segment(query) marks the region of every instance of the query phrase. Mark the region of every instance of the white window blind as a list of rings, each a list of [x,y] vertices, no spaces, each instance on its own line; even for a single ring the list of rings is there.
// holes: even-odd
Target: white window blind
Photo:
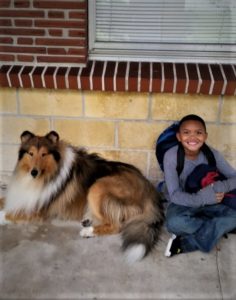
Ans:
[[[136,60],[170,61],[227,62],[236,62],[236,0],[142,0],[95,0],[97,1],[90,0],[89,5],[89,24],[90,34],[89,45],[91,57],[102,58],[110,58]]]

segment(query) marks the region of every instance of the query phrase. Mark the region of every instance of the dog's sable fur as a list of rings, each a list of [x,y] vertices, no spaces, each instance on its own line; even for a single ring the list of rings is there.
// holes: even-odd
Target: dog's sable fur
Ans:
[[[81,235],[85,237],[122,232],[123,243],[122,248],[127,251],[130,258],[136,255],[138,260],[151,251],[158,239],[163,221],[163,211],[159,196],[154,187],[142,174],[137,168],[129,164],[115,161],[109,161],[96,154],[90,154],[82,148],[77,148],[60,139],[57,132],[52,131],[44,136],[39,136],[25,130],[21,136],[21,144],[17,163],[8,190],[4,208],[7,218],[14,221],[23,220],[31,220],[58,218],[66,220],[82,220],[88,215],[90,220],[81,223],[87,226],[81,230]]]

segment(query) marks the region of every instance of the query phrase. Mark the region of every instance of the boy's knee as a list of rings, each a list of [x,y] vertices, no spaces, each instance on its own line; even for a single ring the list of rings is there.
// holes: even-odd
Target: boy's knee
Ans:
[[[167,219],[166,222],[166,226],[168,231],[174,233],[178,235],[183,234],[191,234],[195,232],[198,230],[202,223],[199,219],[199,221],[195,221],[190,218],[185,218],[182,216],[175,216],[175,217]]]
[[[174,233],[178,234],[179,232],[180,227],[184,227],[180,224],[183,222],[182,218],[178,217],[171,217],[173,218],[166,219],[166,226],[168,231]]]

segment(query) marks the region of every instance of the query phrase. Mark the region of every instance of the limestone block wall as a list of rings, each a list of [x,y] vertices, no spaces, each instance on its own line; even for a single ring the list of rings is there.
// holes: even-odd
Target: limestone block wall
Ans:
[[[42,135],[51,130],[56,130],[62,138],[76,145],[85,147],[90,152],[97,152],[109,159],[119,160],[133,164],[142,170],[147,178],[155,183],[162,179],[162,174],[158,166],[155,156],[155,143],[157,137],[169,124],[187,114],[194,113],[204,118],[207,124],[209,136],[209,144],[222,151],[231,164],[236,168],[236,96],[221,96],[157,93],[111,92],[68,90],[0,88],[0,95],[0,176],[1,184],[7,183],[16,163],[20,134],[26,129]]]

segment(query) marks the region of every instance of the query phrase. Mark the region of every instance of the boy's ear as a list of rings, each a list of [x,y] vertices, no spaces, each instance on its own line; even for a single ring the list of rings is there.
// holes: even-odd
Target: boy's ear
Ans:
[[[35,136],[32,132],[28,131],[24,131],[21,135],[20,137],[21,141],[21,143],[25,143],[29,141],[29,140]]]

